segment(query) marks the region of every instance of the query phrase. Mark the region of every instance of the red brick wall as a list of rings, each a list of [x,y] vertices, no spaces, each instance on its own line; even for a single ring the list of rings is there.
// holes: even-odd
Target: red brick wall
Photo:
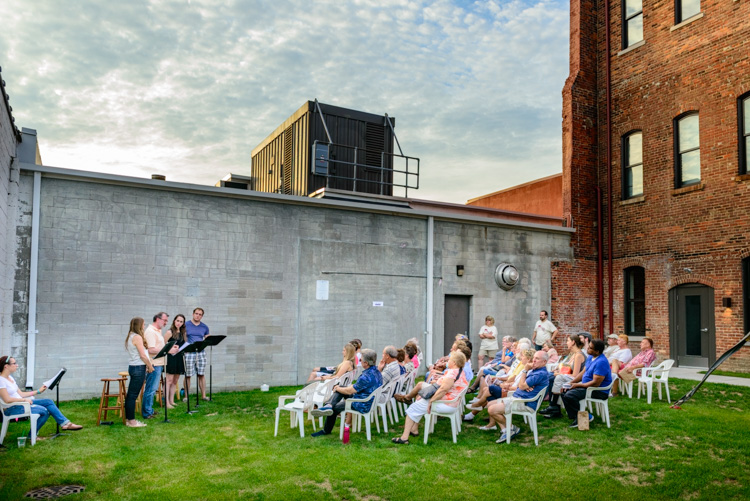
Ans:
[[[701,6],[703,17],[674,30],[674,2],[644,2],[644,7],[644,45],[618,55],[621,49],[620,1],[610,1],[611,33],[612,142],[613,280],[614,332],[623,329],[623,269],[634,264],[642,265],[646,273],[646,328],[660,350],[669,347],[669,290],[682,283],[702,283],[713,287],[717,357],[743,336],[741,259],[750,253],[750,180],[738,178],[738,151],[737,97],[750,90],[750,2],[703,0]],[[597,49],[598,133],[590,144],[595,151],[582,150],[580,158],[564,150],[564,206],[574,215],[573,226],[589,225],[595,217],[595,205],[584,199],[582,206],[589,214],[575,217],[576,203],[581,202],[579,186],[594,190],[597,185],[604,191],[604,254],[606,258],[606,188],[607,170],[606,161],[605,30],[603,5],[600,1],[596,34],[588,29],[575,30],[584,1],[571,1],[571,77],[584,71],[583,59],[573,48],[594,41]],[[696,189],[674,190],[673,119],[685,111],[699,111],[701,159],[701,185]],[[644,199],[630,203],[621,201],[620,137],[633,129],[643,130]],[[576,124],[576,110],[592,106],[592,94],[579,92],[567,82],[564,91],[564,145],[575,151],[593,135]],[[565,266],[553,270],[553,295],[559,299],[557,317],[566,318],[584,316],[589,323],[595,323],[596,308],[586,308],[583,314],[577,301],[565,302]],[[721,368],[750,370],[750,348],[745,348]],[[596,258],[594,246],[576,245],[576,260]],[[732,310],[721,308],[722,297],[732,298]],[[594,225],[582,234],[596,242]],[[589,171],[592,156],[597,158],[596,169]],[[605,312],[608,301],[605,284]]]
[[[512,211],[550,216],[560,219],[563,215],[562,208],[562,175],[558,174],[516,186],[467,201],[467,205],[471,205]]]

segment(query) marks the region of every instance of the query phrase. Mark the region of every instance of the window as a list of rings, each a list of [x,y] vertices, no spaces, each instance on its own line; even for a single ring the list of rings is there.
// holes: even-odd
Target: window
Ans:
[[[643,195],[643,171],[642,148],[642,132],[636,131],[623,136],[622,144],[623,188],[623,199],[627,199]]]
[[[646,332],[645,327],[645,270],[641,267],[636,266],[625,269],[625,333],[630,336],[645,336]]]
[[[699,117],[698,113],[693,112],[682,115],[674,120],[675,163],[675,188],[691,185],[700,182],[700,155],[699,132]]]
[[[739,141],[739,175],[747,174],[750,166],[750,93],[747,93],[738,99],[738,119]]]
[[[675,9],[676,18],[675,20],[675,24],[679,24],[679,23],[688,19],[700,13],[700,0],[676,0]]]
[[[643,40],[643,23],[642,0],[622,0],[622,15],[623,23],[622,48],[624,49],[634,44]]]
[[[744,332],[747,333],[750,329],[750,257],[743,259],[742,263],[743,287],[743,302]]]

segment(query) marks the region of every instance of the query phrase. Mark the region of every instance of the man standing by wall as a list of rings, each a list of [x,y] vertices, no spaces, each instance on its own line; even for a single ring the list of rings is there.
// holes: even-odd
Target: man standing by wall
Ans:
[[[189,390],[191,377],[197,373],[198,383],[202,396],[202,400],[208,400],[205,389],[205,368],[207,363],[205,351],[203,351],[185,354],[185,385]],[[202,341],[209,335],[209,327],[201,321],[205,312],[202,308],[198,307],[193,310],[192,319],[185,324],[186,330],[187,340],[190,344]]]
[[[160,312],[153,316],[153,323],[148,326],[145,330],[144,335],[148,346],[147,350],[150,358],[152,358],[153,372],[147,374],[144,386],[142,408],[142,415],[144,419],[151,419],[155,417],[156,413],[153,408],[153,399],[158,387],[161,376],[165,363],[165,356],[154,360],[152,357],[159,353],[164,346],[165,342],[161,331],[165,327],[169,317],[167,313]]]
[[[532,341],[535,345],[537,351],[541,350],[543,343],[550,339],[554,344],[554,339],[558,333],[558,330],[552,322],[548,318],[548,313],[545,309],[540,312],[540,319],[536,323],[532,337]]]

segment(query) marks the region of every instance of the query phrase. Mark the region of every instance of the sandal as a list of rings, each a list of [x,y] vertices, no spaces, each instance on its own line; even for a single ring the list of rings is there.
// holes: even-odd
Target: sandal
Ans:
[[[71,422],[61,428],[62,430],[71,431],[76,431],[80,430],[84,427],[80,425],[77,425]]]
[[[396,437],[392,439],[393,444],[409,445],[409,440],[403,440],[399,437]]]
[[[418,437],[419,435],[419,433],[417,432],[410,432],[410,436]]]

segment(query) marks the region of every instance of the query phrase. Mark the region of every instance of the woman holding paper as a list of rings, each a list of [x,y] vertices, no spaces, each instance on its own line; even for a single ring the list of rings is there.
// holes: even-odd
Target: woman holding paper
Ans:
[[[148,425],[135,419],[135,405],[144,383],[147,372],[153,372],[154,369],[147,352],[148,345],[144,335],[144,318],[136,317],[131,320],[128,335],[125,342],[125,346],[129,356],[129,364],[128,371],[130,378],[125,402],[126,426],[131,427],[144,427]]]
[[[63,430],[76,431],[82,429],[82,426],[74,424],[63,415],[51,399],[35,399],[34,396],[42,393],[48,388],[44,385],[38,390],[28,392],[20,391],[12,375],[19,368],[15,358],[4,356],[0,359],[0,398],[7,404],[15,402],[29,402],[31,406],[31,412],[40,416],[37,421],[37,432],[46,422],[51,415]],[[15,405],[5,410],[6,415],[22,414],[24,410],[21,405]]]
[[[166,402],[167,408],[171,409],[175,407],[175,399],[176,390],[179,384],[180,375],[184,375],[185,371],[184,360],[184,354],[179,353],[174,355],[167,355],[166,374],[166,394],[167,392]],[[185,344],[186,340],[185,316],[182,314],[177,314],[174,318],[171,327],[164,336],[166,343],[172,339],[176,340],[176,346],[181,347]]]

